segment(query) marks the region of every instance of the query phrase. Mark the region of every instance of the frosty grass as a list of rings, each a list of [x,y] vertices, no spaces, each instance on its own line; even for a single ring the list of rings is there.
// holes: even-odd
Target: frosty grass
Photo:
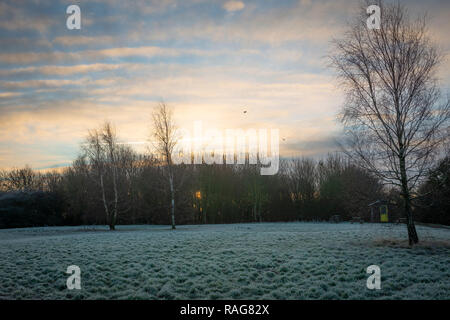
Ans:
[[[0,299],[450,299],[450,245],[450,230],[417,226],[418,234],[425,245],[410,248],[406,245],[394,245],[407,239],[406,226],[393,224],[307,223],[254,223],[256,224],[199,225],[179,226],[175,232],[167,226],[118,226],[114,233],[101,226],[53,227],[0,230]],[[67,275],[65,271],[70,264],[81,267],[81,290],[68,290],[66,286]],[[368,290],[366,268],[373,264],[381,266],[381,290]]]

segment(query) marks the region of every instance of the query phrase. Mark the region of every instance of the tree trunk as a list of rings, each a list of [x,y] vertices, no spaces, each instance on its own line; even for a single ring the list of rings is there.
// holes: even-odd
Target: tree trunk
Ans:
[[[112,223],[112,229],[110,225],[110,230],[114,230],[115,230],[115,225],[117,220],[118,208],[118,199],[117,180],[117,176],[116,165],[113,160],[113,177],[114,197],[114,210],[112,214],[112,220],[111,225]],[[111,155],[112,157],[114,156],[112,155]]]
[[[409,242],[410,245],[417,244],[419,241],[414,222],[411,207],[411,202],[409,194],[408,195],[404,200],[405,202],[405,210],[407,221],[407,226]]]
[[[113,217],[110,214],[106,198],[104,184],[103,178],[103,174],[100,174],[100,183],[102,194],[102,199],[105,211],[106,217],[106,222],[109,226],[110,230],[115,230],[114,224],[112,221]]]
[[[117,212],[113,212],[115,213],[112,213],[110,218],[109,225],[110,231],[114,231],[115,230],[115,226],[117,219]]]
[[[261,200],[259,196],[256,199],[254,209],[255,207],[255,220],[258,222],[262,222],[261,211]]]
[[[173,178],[172,174],[170,174],[169,178],[171,197],[171,215],[172,229],[176,229],[175,224],[175,195],[173,183]]]
[[[406,173],[405,160],[404,158],[400,158],[400,172],[401,176],[402,190],[404,201],[404,208],[407,224],[408,235],[409,241],[409,245],[413,245],[418,243],[419,241],[414,222],[412,212],[411,201],[411,197],[408,186],[408,182]]]

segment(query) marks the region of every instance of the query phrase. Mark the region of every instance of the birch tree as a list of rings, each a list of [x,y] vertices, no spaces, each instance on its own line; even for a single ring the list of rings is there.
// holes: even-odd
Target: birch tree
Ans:
[[[364,168],[377,175],[386,183],[397,186],[401,191],[404,204],[404,213],[407,220],[407,228],[410,246],[419,241],[413,218],[413,200],[416,187],[428,170],[440,146],[446,137],[445,130],[448,126],[450,115],[448,99],[442,99],[439,88],[436,75],[442,57],[436,45],[432,43],[428,35],[425,18],[411,19],[405,7],[399,4],[385,4],[378,2],[381,12],[381,22],[380,29],[368,29],[367,22],[366,5],[362,9],[359,18],[349,28],[344,37],[333,42],[333,51],[330,56],[332,65],[337,72],[340,82],[346,94],[346,100],[341,111],[341,118],[347,137],[346,152]]]
[[[161,157],[164,167],[164,171],[169,188],[170,196],[170,212],[172,229],[176,229],[175,220],[175,199],[174,172],[172,156],[179,139],[176,133],[176,127],[173,118],[173,111],[164,103],[159,103],[154,109],[152,114],[153,126],[153,137],[152,141],[157,153]]]
[[[107,224],[109,225],[110,230],[115,230],[118,214],[119,199],[118,186],[118,169],[120,148],[117,142],[117,138],[115,130],[109,122],[105,122],[103,126],[99,129],[90,130],[86,139],[86,142],[83,149],[91,167],[93,178],[96,183],[99,187]]]

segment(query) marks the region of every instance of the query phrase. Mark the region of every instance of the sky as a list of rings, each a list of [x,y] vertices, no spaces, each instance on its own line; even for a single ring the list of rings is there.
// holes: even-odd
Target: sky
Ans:
[[[121,141],[134,143],[138,151],[143,151],[150,137],[152,108],[162,100],[173,108],[175,121],[179,127],[192,129],[195,121],[202,121],[204,129],[280,129],[280,152],[282,156],[319,156],[337,149],[336,142],[341,136],[342,128],[335,118],[344,99],[332,71],[326,65],[331,40],[343,34],[347,23],[358,12],[360,0],[245,0],[241,1],[213,0],[166,0],[134,1],[112,0],[66,1],[54,0],[0,1],[0,168],[30,166],[36,170],[68,166],[76,157],[89,129],[99,127],[106,119],[114,124]],[[446,54],[450,51],[450,18],[450,1],[425,1],[407,0],[403,2],[413,16],[428,11],[430,35]],[[81,30],[69,30],[66,26],[66,8],[74,3],[81,8]],[[450,64],[447,58],[439,70],[439,78],[444,92],[450,92]]]

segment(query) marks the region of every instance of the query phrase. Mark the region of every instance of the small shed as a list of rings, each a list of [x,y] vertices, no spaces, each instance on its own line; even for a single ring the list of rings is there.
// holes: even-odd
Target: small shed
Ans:
[[[376,200],[376,201],[369,204],[368,207],[370,208],[371,218],[371,222],[387,222],[389,221],[388,214],[388,202],[385,200]]]

